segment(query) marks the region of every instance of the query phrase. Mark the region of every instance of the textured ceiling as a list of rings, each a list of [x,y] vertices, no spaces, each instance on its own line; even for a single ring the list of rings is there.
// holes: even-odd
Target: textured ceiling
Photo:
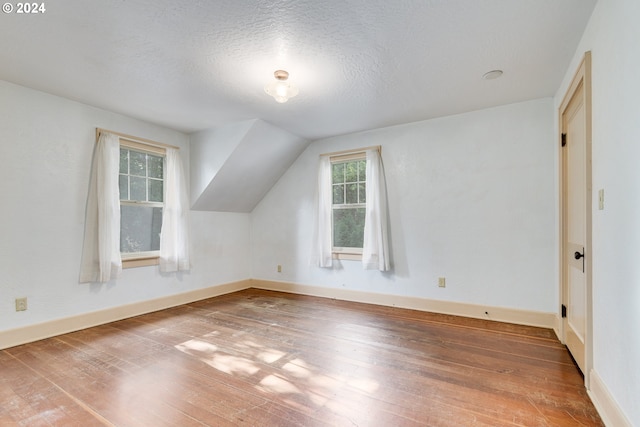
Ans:
[[[46,2],[46,13],[35,15],[1,14],[0,19],[0,79],[23,85],[187,132],[193,132],[242,120],[260,118],[294,134],[311,139],[420,120],[553,95],[561,82],[596,0],[302,0],[292,1],[200,0],[57,0]],[[278,104],[264,93],[263,86],[272,79],[274,69],[287,69],[301,93],[286,104]],[[505,70],[502,79],[482,80],[483,73],[498,68]]]

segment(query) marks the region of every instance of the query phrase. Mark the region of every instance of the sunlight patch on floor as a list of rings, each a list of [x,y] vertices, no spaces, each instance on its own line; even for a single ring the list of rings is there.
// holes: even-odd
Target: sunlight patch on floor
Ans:
[[[220,371],[228,374],[241,373],[252,375],[257,373],[260,369],[254,362],[248,359],[235,356],[218,354],[208,359],[201,359],[206,363],[212,367]]]
[[[285,364],[282,369],[291,375],[297,378],[307,378],[312,375],[311,371],[305,367],[300,366],[292,361]]]
[[[234,337],[232,347],[224,352],[216,345],[206,341],[206,336],[201,339],[194,339],[175,345],[176,349],[196,358],[219,371],[231,375],[239,375],[245,377],[253,377],[256,382],[254,387],[264,393],[281,395],[287,403],[300,408],[308,407],[340,409],[340,404],[335,402],[335,397],[342,390],[370,395],[374,394],[379,390],[380,384],[373,379],[354,375],[353,371],[348,375],[315,373],[320,371],[302,359],[280,350],[263,345],[256,341]],[[282,375],[270,373],[267,365],[281,364]],[[214,331],[209,336],[218,335]]]
[[[203,341],[194,339],[194,340],[187,341],[181,344],[176,345],[175,348],[183,352],[188,354],[203,353],[214,353],[219,349],[216,345]]]
[[[176,344],[175,348],[185,353],[195,357],[212,367],[220,371],[228,374],[241,373],[251,375],[256,373],[261,369],[251,360],[246,358],[220,353],[216,345],[198,340],[191,340],[177,345]]]
[[[350,386],[369,394],[374,394],[379,388],[379,383],[373,380],[364,378],[354,378],[356,379],[349,380],[347,384]]]
[[[273,363],[279,360],[287,354],[278,350],[270,349],[266,349],[256,355],[257,358],[266,363],[269,364]]]
[[[297,394],[302,393],[297,387],[287,380],[281,377],[274,375],[268,375],[261,380],[259,384],[263,388],[268,391],[283,394]]]

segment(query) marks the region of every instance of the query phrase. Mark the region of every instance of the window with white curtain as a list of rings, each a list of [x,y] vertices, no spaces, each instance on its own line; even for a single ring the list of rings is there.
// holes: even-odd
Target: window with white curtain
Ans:
[[[390,259],[388,243],[386,184],[383,165],[379,147],[371,147],[360,151],[336,153],[320,156],[318,173],[316,214],[313,233],[311,263],[320,267],[332,268],[334,258],[342,259],[361,260],[364,269],[390,270]]]
[[[80,282],[104,282],[118,278],[123,268],[158,264],[161,272],[171,272],[190,269],[189,240],[189,207],[185,177],[178,148],[107,131],[99,130],[92,167],[87,205]]]

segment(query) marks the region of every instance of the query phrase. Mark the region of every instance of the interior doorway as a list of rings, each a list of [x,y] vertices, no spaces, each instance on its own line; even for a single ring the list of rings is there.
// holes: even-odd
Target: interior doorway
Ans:
[[[591,248],[592,226],[591,143],[591,54],[587,51],[559,109],[559,122],[561,146],[560,150],[560,179],[561,183],[560,204],[561,209],[560,248],[561,311],[562,315],[561,329],[561,338],[566,345],[584,376],[587,389],[589,381],[589,374],[592,364],[592,253]]]

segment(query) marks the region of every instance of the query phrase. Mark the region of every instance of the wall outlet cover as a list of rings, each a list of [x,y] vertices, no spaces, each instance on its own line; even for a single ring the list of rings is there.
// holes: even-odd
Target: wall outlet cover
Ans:
[[[25,297],[21,298],[16,298],[15,301],[15,307],[16,311],[26,311],[27,309],[27,298]]]

